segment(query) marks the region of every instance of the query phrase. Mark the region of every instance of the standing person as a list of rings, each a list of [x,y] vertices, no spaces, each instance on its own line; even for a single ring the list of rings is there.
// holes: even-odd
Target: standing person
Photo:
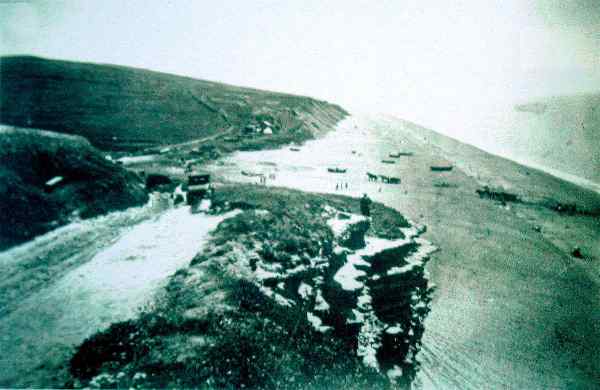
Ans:
[[[361,214],[368,217],[370,216],[370,208],[372,201],[367,195],[365,192],[360,200],[360,204]]]

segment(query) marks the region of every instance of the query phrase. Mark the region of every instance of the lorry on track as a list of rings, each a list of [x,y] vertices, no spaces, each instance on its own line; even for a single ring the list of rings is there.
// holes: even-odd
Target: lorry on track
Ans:
[[[189,205],[193,205],[203,199],[210,197],[212,191],[212,187],[210,183],[210,174],[203,172],[193,172],[188,176],[187,191],[187,202]]]

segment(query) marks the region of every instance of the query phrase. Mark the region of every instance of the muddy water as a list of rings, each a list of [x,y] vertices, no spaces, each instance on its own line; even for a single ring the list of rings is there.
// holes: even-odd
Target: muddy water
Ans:
[[[414,387],[426,389],[535,388],[590,388],[595,386],[593,377],[580,368],[590,362],[577,360],[590,359],[554,342],[562,320],[585,324],[577,332],[584,334],[591,324],[584,308],[589,297],[574,292],[586,278],[568,270],[564,255],[551,243],[545,241],[510,209],[478,199],[475,193],[479,183],[458,169],[445,173],[431,173],[429,165],[449,163],[433,148],[403,129],[401,124],[378,118],[354,118],[343,122],[337,131],[303,146],[300,151],[284,150],[236,153],[223,164],[210,167],[213,172],[230,180],[258,183],[258,179],[241,175],[241,170],[267,174],[267,185],[296,188],[301,190],[357,196],[368,193],[370,197],[396,209],[416,222],[428,224],[426,238],[441,249],[428,264],[432,279],[437,286],[431,313],[427,319],[422,348],[417,357],[422,365]],[[366,172],[402,178],[400,186],[367,181]],[[389,152],[415,152],[413,157],[402,157],[394,164],[383,164],[380,160],[389,159]],[[344,174],[328,173],[327,167],[347,168]],[[448,189],[433,185],[446,182],[452,185]]]
[[[18,308],[0,319],[0,385],[25,386],[41,382],[32,379],[31,368],[37,368],[40,375],[55,372],[58,368],[52,365],[61,363],[65,353],[96,331],[106,328],[111,323],[132,318],[146,303],[151,302],[154,294],[171,274],[186,264],[200,251],[209,232],[228,216],[209,216],[191,213],[187,206],[169,210],[149,220],[135,225],[124,232],[112,243],[100,250],[86,263],[72,270],[54,282],[20,302]],[[43,383],[49,383],[46,377]],[[81,233],[85,238],[85,230]]]

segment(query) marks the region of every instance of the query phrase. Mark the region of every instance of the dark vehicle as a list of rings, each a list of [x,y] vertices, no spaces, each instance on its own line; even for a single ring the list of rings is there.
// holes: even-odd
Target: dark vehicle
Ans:
[[[168,187],[172,185],[172,180],[168,176],[160,174],[148,174],[146,177],[146,188],[151,191],[160,190],[162,186],[162,188]]]
[[[327,168],[328,172],[333,173],[346,173],[347,169],[337,168],[337,167],[335,168]]]
[[[194,173],[188,176],[187,203],[191,205],[207,196],[210,192],[211,188],[210,183],[210,174],[206,173]]]
[[[381,161],[382,163],[389,164],[395,164],[395,161],[393,160],[389,160],[385,159]]]

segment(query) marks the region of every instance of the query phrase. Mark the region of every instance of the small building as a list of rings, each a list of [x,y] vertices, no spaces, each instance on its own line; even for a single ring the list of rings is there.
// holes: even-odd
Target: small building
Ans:
[[[63,180],[63,177],[61,176],[56,176],[51,179],[45,182],[45,190],[46,192],[50,192],[56,188]]]

